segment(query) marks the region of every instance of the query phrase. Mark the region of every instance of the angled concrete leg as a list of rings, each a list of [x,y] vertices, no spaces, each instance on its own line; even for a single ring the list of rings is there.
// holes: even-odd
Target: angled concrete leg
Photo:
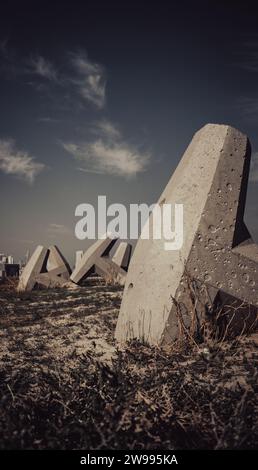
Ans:
[[[75,267],[77,267],[81,261],[81,260],[83,256],[83,251],[81,250],[77,250],[75,254]]]
[[[62,287],[70,285],[69,278],[71,272],[70,267],[58,248],[55,246],[50,246],[48,250],[42,246],[38,246],[26,266],[21,276],[17,290],[22,291],[26,290],[29,291],[33,289],[36,283],[45,287]]]
[[[71,275],[70,280],[77,284],[78,284],[90,275],[94,270],[95,265],[99,258],[107,256],[114,245],[118,239],[110,239],[108,236],[95,242],[84,254],[81,260],[75,268]]]
[[[107,257],[100,257],[96,260],[95,265],[95,272],[104,278],[106,281],[119,283],[120,285],[124,285],[125,283],[126,275],[126,271],[122,268],[121,268],[115,263]]]
[[[126,271],[128,270],[129,262],[130,262],[132,246],[128,243],[124,242],[121,242],[113,256],[112,261],[120,267],[122,268]]]
[[[73,283],[72,283],[68,280],[58,275],[53,274],[53,271],[50,272],[42,273],[35,277],[35,279],[36,283],[43,287],[50,288],[71,287],[73,286]]]
[[[19,283],[17,289],[19,291],[31,291],[36,283],[36,278],[43,269],[45,269],[48,255],[48,249],[42,246],[38,246],[35,250],[27,264],[24,269],[20,277]]]
[[[68,280],[69,280],[71,272],[71,269],[67,261],[64,257],[60,251],[57,246],[54,245],[49,247],[49,254],[47,262],[47,272],[51,273],[54,269],[55,271],[55,275],[60,275],[63,279]]]
[[[177,310],[178,305],[185,306],[183,320],[187,328],[191,323],[191,307],[189,285],[186,281],[187,277],[209,287],[213,292],[212,296],[213,300],[217,291],[222,291],[256,307],[258,306],[258,247],[254,243],[243,221],[251,152],[247,137],[229,126],[209,124],[196,133],[160,198],[159,203],[183,204],[184,212],[184,238],[182,248],[176,251],[165,251],[164,246],[165,240],[139,239],[130,264],[125,286],[123,298],[116,330],[116,338],[121,342],[134,338],[138,338],[152,344],[167,344],[179,337],[180,323]],[[153,222],[153,215],[150,215],[150,226]]]

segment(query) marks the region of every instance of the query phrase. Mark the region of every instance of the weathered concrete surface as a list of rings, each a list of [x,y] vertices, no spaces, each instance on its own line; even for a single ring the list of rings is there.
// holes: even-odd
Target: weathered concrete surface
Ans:
[[[116,339],[121,342],[134,338],[138,338],[152,344],[168,344],[180,335],[180,328],[191,328],[196,309],[193,305],[195,301],[192,295],[192,284],[205,286],[198,291],[207,304],[213,304],[219,290],[250,304],[258,306],[258,247],[253,242],[243,220],[248,180],[251,150],[247,137],[229,126],[209,124],[196,133],[160,198],[159,203],[184,204],[184,239],[182,248],[178,251],[164,251],[164,240],[147,240],[139,239],[129,267],[116,332]]]
[[[77,250],[75,254],[75,267],[77,267],[81,261],[81,260],[83,256],[83,251],[81,250]]]
[[[132,248],[131,244],[125,242],[121,242],[112,258],[112,261],[120,267],[126,271],[128,271],[129,262],[130,262]]]
[[[71,273],[71,269],[69,265],[69,264],[60,251],[57,246],[54,245],[49,247],[49,253],[47,263],[47,272],[51,272],[55,270],[55,274],[58,275],[64,279],[69,280]]]
[[[120,283],[118,284],[123,285],[125,284],[126,274],[127,274],[125,270],[121,268],[110,259],[111,258],[105,257],[99,257],[95,264],[95,272],[99,275],[103,277],[107,281],[111,283]]]
[[[51,272],[40,273],[39,275],[35,276],[35,284],[37,283],[38,285],[43,286],[47,288],[71,287],[75,286],[73,283],[66,279],[58,275],[53,274],[52,270]]]
[[[41,273],[42,268],[46,265],[48,253],[48,249],[40,245],[35,249],[35,250],[24,269],[20,277],[19,282],[17,289],[19,291],[28,291],[32,290],[35,284],[35,276]]]
[[[81,282],[85,279],[91,274],[95,271],[97,273],[103,276],[108,280],[113,280],[119,282],[123,284],[125,282],[125,278],[126,272],[114,263],[108,256],[112,248],[117,240],[116,238],[112,239],[106,236],[106,238],[98,240],[85,252],[79,264],[75,268],[73,272],[70,277],[71,281],[77,284]]]
[[[71,271],[69,264],[56,246],[50,246],[48,249],[42,246],[38,246],[27,264],[20,278],[17,290],[20,291],[31,291],[37,283],[38,284],[47,287],[62,287],[70,285],[69,279]]]

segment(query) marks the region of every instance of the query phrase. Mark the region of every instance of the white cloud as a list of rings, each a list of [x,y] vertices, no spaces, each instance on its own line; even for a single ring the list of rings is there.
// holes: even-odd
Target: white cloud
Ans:
[[[34,160],[34,158],[24,151],[17,150],[13,141],[7,140],[0,140],[0,170],[7,174],[16,176],[21,178],[25,180],[29,183],[33,183],[35,178],[45,167],[45,165]]]
[[[50,92],[53,85],[55,86],[55,100],[58,99],[62,100],[62,106],[64,99],[69,101],[70,106],[82,107],[87,103],[91,103],[100,110],[105,106],[106,96],[106,75],[104,67],[96,62],[92,62],[84,51],[68,53],[63,59],[62,68],[57,67],[57,65],[41,55],[35,55],[30,58],[19,58],[14,55],[7,57],[7,40],[0,40],[0,54],[3,58],[4,67],[8,73],[8,78],[10,78],[10,71],[15,78],[17,75],[24,76],[30,75],[32,77],[28,83],[29,85],[34,86],[38,92],[46,91],[49,97],[53,96]],[[36,76],[38,80],[33,80]]]
[[[60,121],[60,119],[54,118],[47,116],[45,117],[40,117],[36,120],[39,122],[47,123],[52,124],[59,123]]]
[[[75,53],[70,55],[71,59],[71,64],[73,68],[75,74],[71,79],[70,77],[70,82],[76,87],[80,95],[83,99],[92,103],[99,108],[103,108],[105,104],[105,90],[106,84],[105,73],[104,69],[100,64],[94,63],[90,61],[85,53]]]
[[[41,56],[38,56],[31,59],[30,64],[31,69],[32,73],[33,73],[45,79],[52,81],[57,81],[57,72],[55,68],[51,63]]]
[[[117,128],[107,121],[103,121],[99,123],[94,131],[95,134],[99,127],[101,137],[92,142],[83,142],[73,143],[75,142],[62,143],[63,148],[75,158],[84,164],[77,169],[88,172],[102,174],[109,174],[118,176],[131,177],[141,172],[145,171],[150,159],[150,154],[142,152],[135,147],[125,142]]]
[[[58,235],[67,235],[71,234],[71,230],[67,227],[66,226],[61,224],[51,223],[48,228],[47,230],[48,232],[51,236]]]
[[[252,182],[258,182],[258,152],[254,152],[252,155],[251,160],[250,174],[249,179]]]
[[[102,120],[95,123],[95,127],[92,130],[93,133],[100,135],[108,139],[119,139],[121,138],[121,134],[119,130],[110,122],[106,120]]]

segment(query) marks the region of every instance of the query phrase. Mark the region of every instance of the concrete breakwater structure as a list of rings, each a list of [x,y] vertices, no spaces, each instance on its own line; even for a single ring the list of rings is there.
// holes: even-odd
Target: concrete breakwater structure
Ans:
[[[127,243],[120,243],[112,259],[109,255],[111,250],[117,241],[117,238],[110,238],[107,234],[104,238],[96,241],[84,254],[71,275],[70,280],[77,284],[94,272],[102,276],[108,281],[118,282],[119,284],[124,285],[128,266],[130,261],[131,245]]]
[[[19,292],[32,290],[36,284],[49,288],[50,287],[64,287],[69,285],[69,279],[71,272],[70,266],[59,250],[56,246],[51,246],[48,248],[39,245],[35,250],[24,269],[21,275],[17,289]]]
[[[179,250],[171,251],[164,250],[164,239],[139,239],[129,267],[115,335],[118,342],[123,342],[135,338],[153,345],[166,345],[177,339],[183,329],[192,331],[204,315],[212,311],[215,305],[224,299],[237,299],[250,307],[244,311],[244,322],[247,318],[254,323],[257,318],[258,294],[258,247],[253,241],[243,219],[246,199],[251,152],[250,144],[246,136],[232,127],[225,125],[208,124],[196,133],[175,171],[159,199],[158,204],[173,203],[184,204],[184,238],[182,246]],[[153,213],[147,223],[153,225]]]
[[[120,243],[112,259],[109,255],[112,248],[117,243],[117,238],[112,239],[106,235],[103,239],[96,241],[85,253],[81,253],[77,260],[73,273],[67,261],[56,246],[50,246],[49,248],[39,245],[35,250],[24,269],[21,275],[17,289],[19,291],[30,291],[37,285],[48,288],[54,288],[61,287],[74,288],[89,276],[94,273],[104,277],[105,280],[118,283],[124,285],[131,254],[131,245],[124,242]]]

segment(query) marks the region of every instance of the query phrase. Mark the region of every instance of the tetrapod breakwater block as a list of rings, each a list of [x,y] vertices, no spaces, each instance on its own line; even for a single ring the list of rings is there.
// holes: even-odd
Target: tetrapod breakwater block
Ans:
[[[184,214],[184,235],[182,247],[178,250],[168,252],[164,248],[164,239],[139,239],[130,264],[126,280],[123,298],[116,330],[116,338],[120,342],[135,338],[157,345],[167,344],[177,339],[183,322],[184,328],[190,328],[192,320],[189,312],[193,307],[191,292],[189,292],[189,278],[197,284],[206,286],[207,304],[212,304],[220,291],[255,306],[258,306],[258,247],[253,241],[243,220],[248,180],[251,151],[249,142],[246,136],[232,127],[225,125],[208,124],[196,133],[157,203],[183,204]],[[149,224],[153,223],[151,214]]]
[[[116,281],[122,284],[125,284],[126,271],[124,270],[110,259],[109,254],[112,248],[118,239],[116,238],[113,239],[106,236],[101,239],[97,240],[93,245],[89,247],[87,251],[85,252],[77,266],[75,268],[70,278],[72,282],[78,284],[88,277],[94,272],[100,275],[106,279]]]

